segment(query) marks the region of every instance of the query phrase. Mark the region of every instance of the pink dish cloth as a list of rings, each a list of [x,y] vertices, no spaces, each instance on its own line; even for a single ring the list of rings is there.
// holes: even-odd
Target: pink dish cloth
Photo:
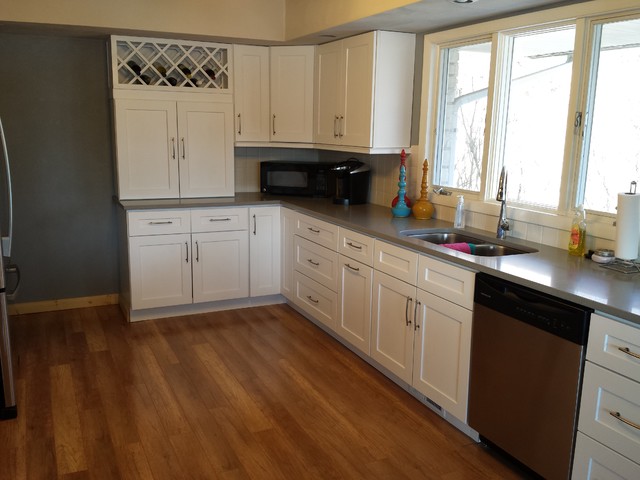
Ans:
[[[471,248],[469,244],[467,243],[462,242],[458,243],[442,244],[441,246],[448,248],[465,253],[470,254],[471,252]]]

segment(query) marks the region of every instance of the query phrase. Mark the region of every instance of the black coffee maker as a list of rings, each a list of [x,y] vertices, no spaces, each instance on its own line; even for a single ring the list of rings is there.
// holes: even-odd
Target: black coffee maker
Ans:
[[[347,160],[336,164],[331,169],[335,179],[335,195],[332,203],[345,205],[362,204],[367,203],[369,190],[370,167],[362,162],[354,158],[351,158]]]

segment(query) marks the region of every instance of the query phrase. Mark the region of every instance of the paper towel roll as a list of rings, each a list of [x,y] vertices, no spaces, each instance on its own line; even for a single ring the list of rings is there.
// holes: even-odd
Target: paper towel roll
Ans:
[[[616,228],[616,235],[615,256],[620,259],[631,260],[638,258],[638,252],[640,240],[640,194],[623,193],[619,193],[618,198]]]

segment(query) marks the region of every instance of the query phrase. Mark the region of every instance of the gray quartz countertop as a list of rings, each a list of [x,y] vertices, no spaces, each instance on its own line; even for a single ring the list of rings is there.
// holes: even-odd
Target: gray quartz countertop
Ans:
[[[430,255],[473,270],[487,273],[594,309],[598,311],[619,317],[640,325],[640,273],[626,274],[607,269],[586,258],[570,256],[566,250],[508,237],[507,244],[535,249],[538,252],[497,257],[477,257],[401,235],[402,230],[452,228],[452,223],[440,220],[418,220],[413,217],[401,218],[393,217],[389,208],[369,204],[346,206],[332,204],[331,199],[307,198],[265,195],[258,193],[240,193],[233,197],[198,199],[164,200],[122,200],[117,202],[126,210],[134,210],[154,208],[195,208],[265,204],[283,205],[313,216],[410,249]],[[465,227],[465,232],[477,236],[489,237],[496,243],[502,243],[492,238],[493,233]]]

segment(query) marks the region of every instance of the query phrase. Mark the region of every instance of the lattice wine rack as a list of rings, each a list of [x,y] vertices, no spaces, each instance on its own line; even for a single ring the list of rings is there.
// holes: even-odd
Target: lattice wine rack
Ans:
[[[160,88],[164,90],[201,88],[229,92],[231,84],[230,71],[231,45],[198,42],[112,36],[111,43],[114,88]]]

